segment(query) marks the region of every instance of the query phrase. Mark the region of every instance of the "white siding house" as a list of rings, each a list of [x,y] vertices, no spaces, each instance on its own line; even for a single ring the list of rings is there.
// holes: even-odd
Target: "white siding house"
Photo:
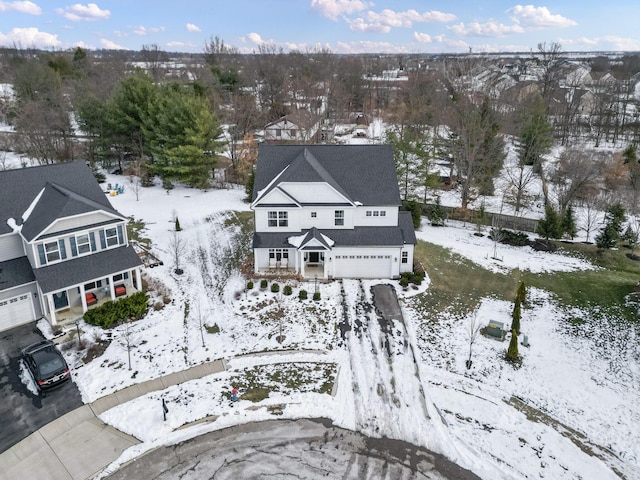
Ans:
[[[413,270],[413,255],[416,238],[409,212],[400,211],[401,204],[392,149],[388,145],[262,145],[259,151],[252,204],[255,220],[255,230],[253,244],[255,273],[286,268],[307,278],[397,278],[401,273]]]

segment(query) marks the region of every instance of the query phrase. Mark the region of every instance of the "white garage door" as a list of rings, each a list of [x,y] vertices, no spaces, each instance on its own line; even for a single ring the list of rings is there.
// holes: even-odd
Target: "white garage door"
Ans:
[[[32,321],[35,317],[32,300],[32,294],[26,292],[25,294],[5,300],[0,301],[0,331],[5,330]]]
[[[392,260],[390,255],[343,255],[335,257],[335,269],[334,278],[388,278],[391,274],[391,262]]]

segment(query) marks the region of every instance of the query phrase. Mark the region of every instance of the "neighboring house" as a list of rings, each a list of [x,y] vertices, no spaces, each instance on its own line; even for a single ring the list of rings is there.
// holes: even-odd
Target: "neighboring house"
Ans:
[[[310,114],[309,112],[296,112],[289,115],[284,116],[277,120],[266,125],[264,131],[264,140],[271,143],[278,142],[297,142],[295,143],[308,142],[314,140],[320,128],[320,121],[319,116]]]
[[[127,218],[115,210],[98,184],[90,168],[83,161],[0,171],[0,291],[0,331],[44,317],[53,325],[78,319],[91,307],[120,296],[129,295],[141,288],[140,259],[128,242],[126,228]]]
[[[416,239],[410,212],[400,211],[401,202],[392,148],[388,145],[273,145],[261,144],[259,150],[251,208],[254,212],[255,228],[253,243],[255,273],[261,273],[286,269],[308,279],[355,278],[397,278],[401,273],[413,271],[413,258]]]

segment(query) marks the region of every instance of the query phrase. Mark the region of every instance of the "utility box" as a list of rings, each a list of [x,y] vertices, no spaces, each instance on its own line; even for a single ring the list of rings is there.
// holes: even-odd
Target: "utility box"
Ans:
[[[498,338],[502,339],[504,335],[504,323],[496,321],[490,321],[486,329],[487,335]]]

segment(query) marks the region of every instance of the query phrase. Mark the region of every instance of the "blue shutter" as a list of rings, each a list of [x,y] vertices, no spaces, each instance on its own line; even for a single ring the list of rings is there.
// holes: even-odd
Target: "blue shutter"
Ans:
[[[44,246],[43,244],[38,244],[37,246],[40,262],[41,265],[46,265],[47,261],[46,262],[46,257],[45,253]]]
[[[92,253],[93,252],[97,250],[96,245],[95,237],[94,232],[90,232],[89,234],[91,249]]]
[[[99,232],[101,247],[101,249],[106,249],[106,245],[105,234],[104,230],[100,230]]]
[[[60,250],[60,255],[62,260],[67,259],[66,250],[64,239],[63,241],[62,239],[58,241]]]
[[[70,244],[71,248],[72,256],[75,257],[78,255],[76,244],[76,240],[75,237],[70,237]]]
[[[121,246],[122,245],[124,244],[124,240],[122,224],[117,226],[118,242]]]

